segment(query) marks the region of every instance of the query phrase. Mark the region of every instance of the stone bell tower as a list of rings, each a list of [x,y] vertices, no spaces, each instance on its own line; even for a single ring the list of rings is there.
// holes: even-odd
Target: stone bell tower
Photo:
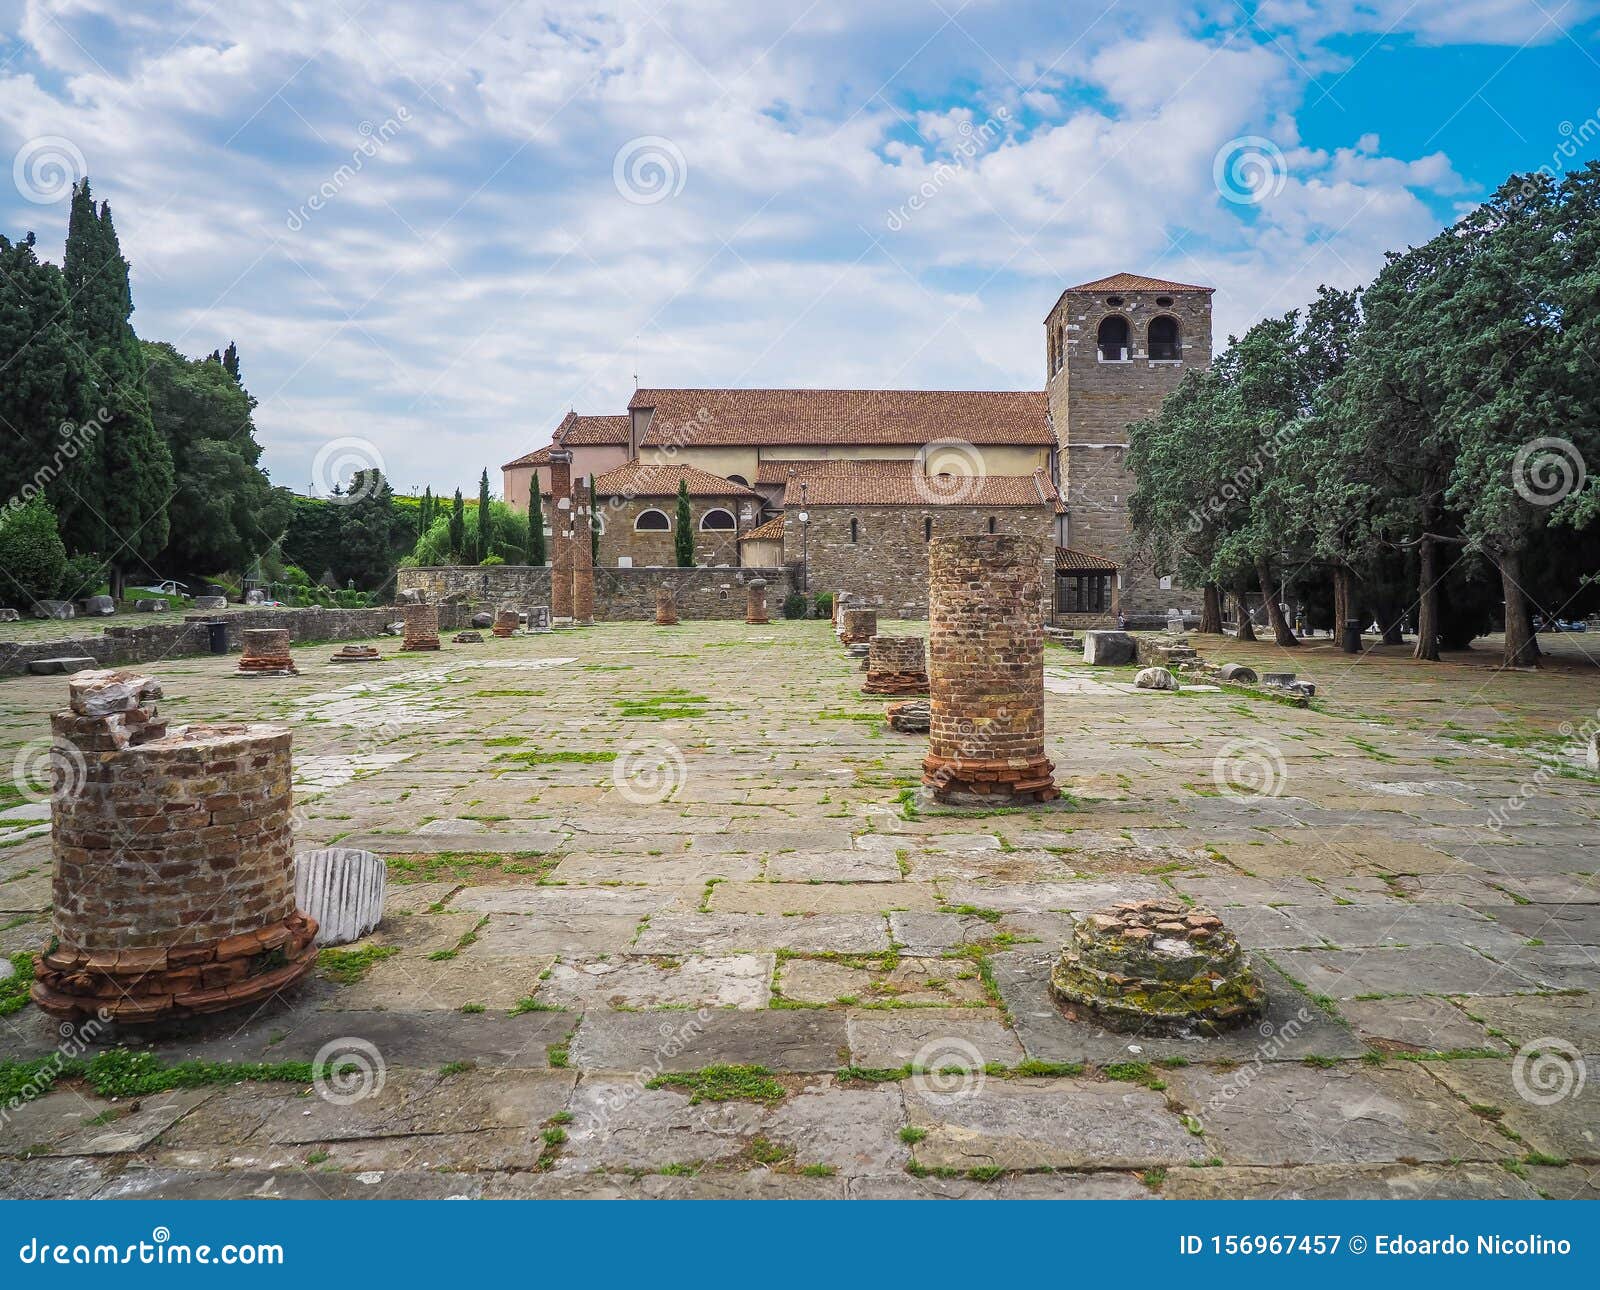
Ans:
[[[1061,491],[1068,511],[1057,533],[1058,544],[1118,562],[1121,608],[1128,614],[1159,613],[1170,607],[1199,610],[1199,592],[1159,584],[1166,571],[1141,567],[1131,556],[1127,502],[1135,483],[1124,462],[1129,424],[1152,415],[1189,369],[1208,367],[1211,360],[1211,287],[1174,282],[1128,273],[1120,273],[1065,289],[1045,320],[1048,404],[1060,452]]]

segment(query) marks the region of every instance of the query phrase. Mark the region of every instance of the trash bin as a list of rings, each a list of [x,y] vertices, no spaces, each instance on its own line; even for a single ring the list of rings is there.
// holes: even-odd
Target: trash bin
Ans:
[[[1362,648],[1361,640],[1362,636],[1360,620],[1355,619],[1345,621],[1342,648],[1343,652],[1352,653],[1360,653]]]
[[[228,653],[228,623],[224,620],[208,621],[206,625],[209,635],[209,645],[211,653],[220,655]]]

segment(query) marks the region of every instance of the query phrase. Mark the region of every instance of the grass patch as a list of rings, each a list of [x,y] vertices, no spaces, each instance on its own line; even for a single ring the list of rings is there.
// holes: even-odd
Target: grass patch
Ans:
[[[533,1012],[563,1012],[568,1010],[563,1007],[543,1002],[533,996],[526,996],[517,1000],[508,1011],[508,1015],[515,1016]]]
[[[21,1010],[29,1002],[29,991],[35,976],[35,962],[33,954],[27,951],[20,951],[10,956],[9,961],[14,971],[11,976],[0,982],[0,1016],[6,1016]]]
[[[668,720],[700,717],[706,714],[707,697],[674,687],[668,690],[631,698],[621,698],[613,701],[621,717],[636,720]]]
[[[61,1081],[81,1078],[98,1096],[112,1098],[143,1096],[165,1091],[250,1081],[281,1082],[309,1085],[319,1075],[333,1075],[347,1065],[317,1067],[310,1062],[250,1063],[187,1061],[167,1065],[150,1052],[117,1048],[99,1052],[90,1058],[61,1058],[58,1054],[26,1061],[0,1061],[0,1103],[17,1098],[34,1099]]]
[[[398,946],[367,946],[359,949],[351,950],[335,947],[327,947],[318,952],[317,961],[319,969],[325,977],[342,985],[352,985],[362,981],[374,965],[399,953]]]
[[[529,766],[552,764],[586,764],[607,763],[615,761],[618,755],[615,750],[532,750],[521,752],[500,754],[495,758],[495,762],[511,762]]]
[[[709,1101],[745,1100],[770,1104],[781,1100],[785,1095],[784,1088],[765,1067],[753,1065],[736,1065],[716,1064],[694,1071],[666,1073],[645,1084],[647,1089],[672,1088],[689,1092],[691,1104]]]
[[[546,853],[529,851],[499,853],[446,852],[388,856],[386,862],[388,875],[398,884],[437,882],[480,885],[500,875],[526,875],[541,879],[557,861]]]

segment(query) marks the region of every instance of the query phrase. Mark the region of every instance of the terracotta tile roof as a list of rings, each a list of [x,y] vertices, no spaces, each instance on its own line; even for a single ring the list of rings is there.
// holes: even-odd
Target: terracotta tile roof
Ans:
[[[646,445],[756,445],[921,444],[947,439],[979,444],[1052,444],[1054,440],[1046,416],[1046,401],[1043,391],[973,391],[773,389],[639,389],[630,401],[629,409],[654,408],[654,415],[642,441]]]
[[[505,464],[500,469],[549,465],[549,453],[559,444],[568,447],[579,447],[609,445],[624,445],[628,443],[631,419],[629,415],[580,416],[570,411],[553,433],[552,443]]]
[[[624,445],[628,443],[631,419],[628,414],[614,415],[580,416],[570,412],[555,434],[554,440],[567,447],[614,445]]]
[[[536,467],[550,464],[549,456],[555,445],[551,444],[504,464],[500,469],[504,470],[519,467]]]
[[[1097,555],[1057,546],[1054,564],[1058,573],[1075,573],[1082,572],[1109,573],[1117,571],[1119,567],[1116,562]]]
[[[710,498],[758,498],[752,490],[729,480],[691,466],[683,465],[659,466],[633,461],[595,477],[596,495],[647,497],[676,497],[680,480],[686,481],[688,496]]]
[[[869,505],[922,507],[952,505],[1007,507],[1055,505],[1057,495],[1043,471],[1027,476],[968,476],[956,474],[925,476],[916,460],[849,461],[817,463],[827,469],[802,472],[789,479],[785,492],[784,507],[799,507],[802,503],[802,482],[806,506]]]
[[[1216,288],[1200,285],[1188,284],[1125,272],[1119,272],[1106,277],[1067,288],[1069,292],[1159,292],[1212,294]]]
[[[784,534],[784,517],[780,514],[767,522],[747,532],[740,537],[739,541],[762,540],[774,540],[781,541]]]

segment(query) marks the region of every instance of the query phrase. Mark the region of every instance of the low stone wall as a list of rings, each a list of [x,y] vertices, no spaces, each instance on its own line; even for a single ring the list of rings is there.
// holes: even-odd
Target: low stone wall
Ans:
[[[241,650],[243,628],[287,629],[292,643],[362,639],[382,635],[389,623],[399,620],[399,611],[394,605],[367,609],[285,608],[238,608],[202,614],[141,616],[138,623],[124,622],[106,626],[102,635],[0,643],[0,676],[27,674],[29,663],[40,658],[89,657],[102,666],[117,666],[210,652],[208,622],[227,621],[229,651]],[[468,625],[472,611],[467,605],[441,605],[441,626],[455,630]]]
[[[672,590],[681,620],[744,620],[749,583],[756,579],[766,580],[768,603],[780,611],[783,599],[793,588],[789,571],[779,568],[596,567],[595,572],[595,617],[601,621],[655,621],[657,587],[664,584]],[[482,606],[550,604],[550,567],[498,565],[494,566],[443,566],[400,569],[397,580],[397,594],[414,590],[433,603],[455,596]]]

